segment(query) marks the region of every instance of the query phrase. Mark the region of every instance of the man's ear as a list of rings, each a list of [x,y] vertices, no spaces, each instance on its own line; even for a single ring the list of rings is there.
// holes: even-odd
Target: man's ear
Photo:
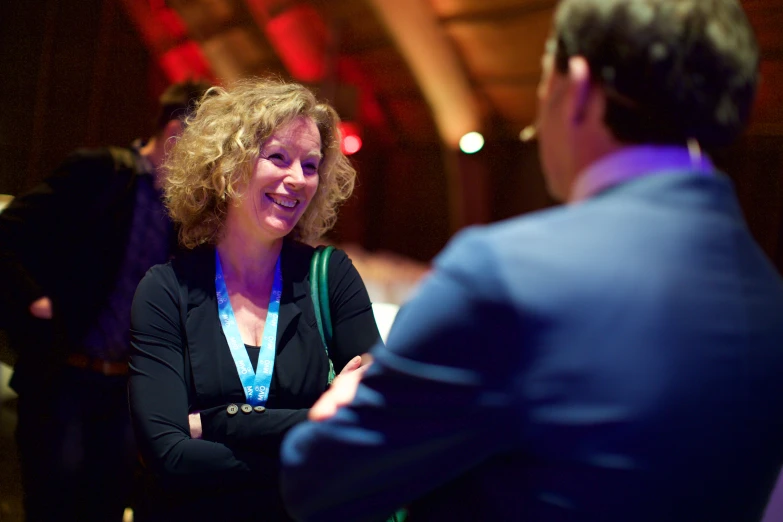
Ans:
[[[583,122],[588,112],[593,86],[591,83],[591,73],[589,65],[586,59],[581,56],[574,56],[569,58],[568,69],[568,90],[570,121],[575,124],[579,124]]]
[[[184,123],[179,119],[173,119],[168,121],[163,130],[163,138],[164,142],[168,141],[171,137],[177,137],[181,134],[184,129]]]

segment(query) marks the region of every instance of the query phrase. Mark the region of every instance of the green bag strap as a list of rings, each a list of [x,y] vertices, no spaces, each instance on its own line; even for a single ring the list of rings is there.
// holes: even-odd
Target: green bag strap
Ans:
[[[332,325],[329,301],[329,296],[328,273],[330,258],[334,250],[334,246],[326,246],[321,252],[318,266],[319,280],[318,278],[319,301],[320,301],[325,343],[326,347],[331,349],[333,332]]]
[[[313,303],[318,330],[323,344],[326,346],[326,342],[324,334],[320,308],[320,298],[318,290],[318,272],[317,268],[321,253],[322,247],[318,246],[313,253],[310,264],[309,277],[311,298]]]
[[[318,246],[315,250],[311,259],[310,268],[310,284],[311,298],[313,302],[318,330],[329,361],[329,374],[328,381],[329,385],[334,380],[335,374],[333,364],[329,352],[333,332],[332,327],[329,300],[328,271],[330,258],[334,248],[333,246]]]
[[[404,522],[407,518],[407,511],[405,508],[401,508],[388,518],[386,522]]]
[[[311,296],[314,306],[317,325],[322,342],[328,357],[333,333],[329,302],[328,270],[330,257],[334,250],[334,246],[317,246],[313,254],[310,265],[310,286]],[[385,522],[404,522],[407,517],[407,509],[401,508],[389,517]],[[334,370],[331,358],[329,358],[330,369],[328,382],[331,384],[335,376]]]

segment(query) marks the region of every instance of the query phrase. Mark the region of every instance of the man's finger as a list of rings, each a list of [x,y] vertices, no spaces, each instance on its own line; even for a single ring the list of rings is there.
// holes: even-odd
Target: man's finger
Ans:
[[[333,416],[339,407],[343,406],[351,402],[353,399],[366,367],[362,367],[353,371],[342,374],[334,381],[328,391],[325,392],[313,406],[308,413],[308,418],[313,421],[319,421],[327,419]]]

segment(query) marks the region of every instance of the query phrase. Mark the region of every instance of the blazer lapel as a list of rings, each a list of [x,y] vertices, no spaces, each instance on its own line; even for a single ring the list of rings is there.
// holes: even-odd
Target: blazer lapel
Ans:
[[[277,336],[276,340],[278,348],[285,345],[285,340],[291,336],[296,328],[302,314],[303,299],[309,295],[308,281],[306,277],[309,266],[309,260],[294,248],[290,241],[284,241],[281,257],[281,268],[283,280],[283,289],[279,314]]]
[[[188,352],[186,356],[190,359],[194,381],[196,396],[202,399],[209,397],[226,396],[228,390],[224,390],[225,376],[232,375],[236,377],[236,385],[241,392],[241,385],[224,335],[218,317],[214,280],[215,269],[214,248],[205,248],[192,257],[192,262],[187,263],[188,272],[185,278],[187,301],[186,331]]]

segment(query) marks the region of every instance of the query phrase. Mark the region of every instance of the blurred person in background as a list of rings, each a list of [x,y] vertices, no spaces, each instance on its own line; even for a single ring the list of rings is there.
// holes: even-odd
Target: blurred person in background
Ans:
[[[308,272],[314,249],[302,241],[316,240],[334,224],[338,205],[352,194],[356,172],[341,151],[337,113],[301,85],[269,80],[246,80],[227,89],[215,88],[204,98],[166,162],[165,198],[172,217],[179,226],[181,244],[190,251],[169,263],[152,268],[139,285],[132,306],[132,348],[129,393],[132,420],[149,482],[143,515],[145,520],[266,520],[291,520],[282,505],[278,484],[280,442],[290,427],[305,420],[309,409],[326,389],[335,371],[344,376],[362,367],[362,357],[380,338],[365,285],[345,252],[335,250],[327,269],[333,338],[327,354],[319,333]]]
[[[400,312],[385,344],[372,348],[373,364],[365,371],[340,376],[310,413],[311,421],[291,430],[281,449],[283,496],[296,520],[319,521],[373,520],[401,505],[410,504],[410,520],[656,522],[759,521],[783,459],[783,281],[749,233],[730,180],[715,169],[703,150],[730,144],[744,128],[755,97],[759,56],[751,27],[738,0],[563,0],[557,8],[538,92],[539,151],[550,192],[568,204],[461,233],[434,262],[434,271]]]
[[[74,152],[51,176],[27,193],[17,197],[0,215],[0,262],[2,325],[8,331],[10,347],[18,354],[11,385],[19,395],[17,437],[24,490],[24,506],[27,520],[119,521],[130,502],[136,454],[127,406],[127,361],[130,345],[130,307],[136,286],[150,266],[170,259],[174,235],[161,198],[161,164],[172,139],[179,135],[192,105],[210,86],[203,82],[188,81],[170,86],[161,96],[154,136],[127,147],[84,149]]]

